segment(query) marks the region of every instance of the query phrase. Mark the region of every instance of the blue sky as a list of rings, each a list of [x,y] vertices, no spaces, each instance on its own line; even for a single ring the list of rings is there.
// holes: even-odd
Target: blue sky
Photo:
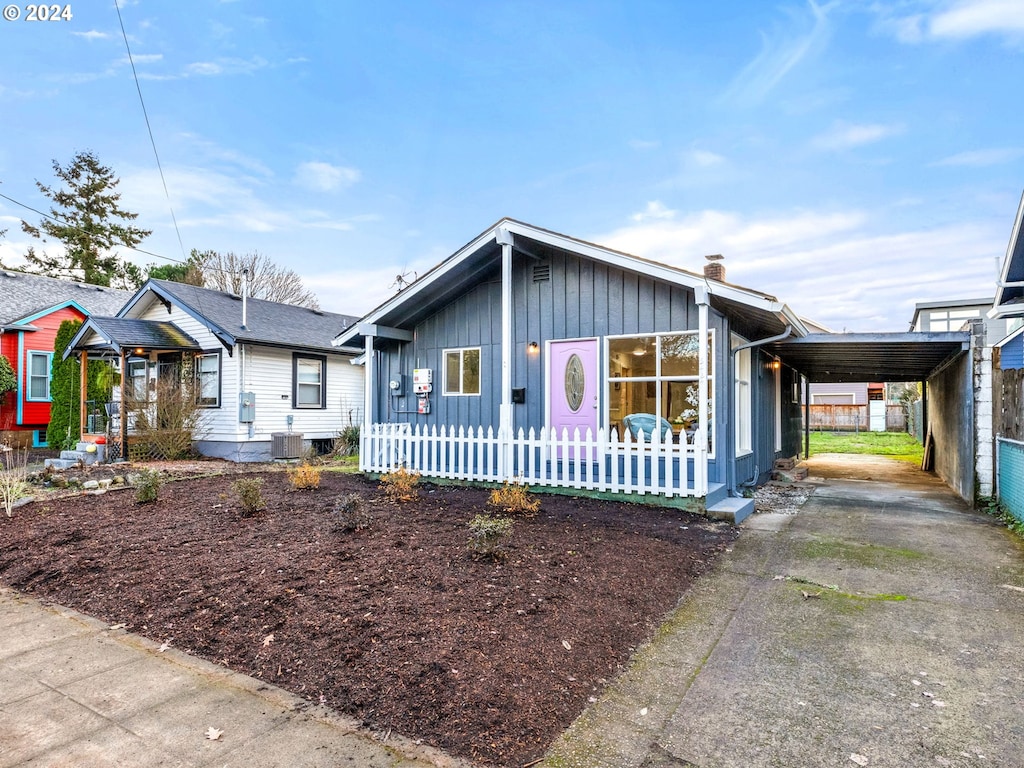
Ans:
[[[708,253],[723,253],[729,281],[774,294],[799,313],[837,330],[906,331],[916,302],[991,295],[1024,184],[1024,17],[1018,0],[913,0],[890,2],[558,2],[277,2],[194,0],[122,0],[121,12],[167,183],[170,205],[161,183],[113,2],[77,0],[71,21],[0,21],[0,193],[37,208],[48,207],[33,182],[53,183],[51,164],[90,149],[121,178],[122,204],[154,232],[141,247],[177,260],[183,257],[170,213],[172,205],[185,249],[256,250],[300,274],[327,310],[361,315],[391,294],[397,273],[423,272],[504,216],[699,272]],[[0,198],[0,254],[11,264],[29,243],[17,223],[39,217]]]

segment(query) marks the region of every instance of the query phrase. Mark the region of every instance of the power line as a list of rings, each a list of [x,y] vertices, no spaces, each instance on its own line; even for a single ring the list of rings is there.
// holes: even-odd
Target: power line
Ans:
[[[173,223],[183,258],[187,258],[181,235],[172,206],[166,181],[160,160],[150,122],[133,58],[120,10],[119,2],[115,0],[115,7],[127,52],[148,133],[170,212]]]

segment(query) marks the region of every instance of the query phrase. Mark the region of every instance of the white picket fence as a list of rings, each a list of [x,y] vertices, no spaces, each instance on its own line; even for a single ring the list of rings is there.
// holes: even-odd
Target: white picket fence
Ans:
[[[677,439],[660,439],[657,433],[648,442],[642,433],[634,440],[627,430],[620,439],[616,430],[599,429],[596,434],[563,431],[559,437],[555,429],[516,431],[509,440],[492,428],[421,427],[407,424],[375,424],[361,431],[360,470],[382,474],[402,468],[430,477],[476,481],[516,481],[535,486],[564,487],[627,494],[657,494],[665,496],[704,497],[707,492],[707,444],[699,429],[688,442],[685,432]]]

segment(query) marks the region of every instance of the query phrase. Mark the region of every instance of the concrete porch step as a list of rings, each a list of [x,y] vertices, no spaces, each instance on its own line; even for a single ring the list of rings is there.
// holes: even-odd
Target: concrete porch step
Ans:
[[[711,518],[725,521],[734,524],[738,524],[753,513],[755,505],[753,498],[735,497],[727,497],[706,508],[706,514]]]
[[[78,466],[79,462],[75,460],[60,458],[54,459],[48,458],[44,460],[44,467],[52,467],[58,469],[69,469]]]

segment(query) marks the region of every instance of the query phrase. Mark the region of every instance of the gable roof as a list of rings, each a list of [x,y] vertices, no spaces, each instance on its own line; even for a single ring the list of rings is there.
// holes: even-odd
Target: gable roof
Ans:
[[[85,314],[113,315],[132,297],[132,293],[117,289],[10,270],[0,270],[0,326],[24,326],[44,315],[67,306],[75,306]]]
[[[118,352],[127,348],[143,348],[147,350],[178,350],[183,349],[199,351],[203,348],[200,344],[171,321],[160,321],[129,319],[113,317],[91,316],[84,323],[67,347],[65,359],[72,350],[89,349],[100,349]],[[89,344],[84,342],[91,337]]]
[[[120,311],[118,317],[127,318],[138,317],[155,301],[159,301],[170,309],[171,305],[178,307],[210,330],[229,348],[241,343],[254,343],[273,346],[338,352],[331,342],[339,328],[346,328],[356,323],[357,317],[253,298],[245,300],[246,322],[242,325],[243,303],[242,298],[232,293],[163,280],[150,279]]]
[[[1024,315],[1024,225],[1024,195],[1022,195],[1001,270],[993,309],[990,313],[990,317]]]
[[[741,315],[753,324],[765,326],[767,332],[777,333],[788,325],[798,335],[805,335],[807,330],[803,323],[788,307],[773,296],[731,284],[708,279],[703,275],[628,254],[505,217],[489,228],[410,285],[366,315],[360,324],[341,331],[334,340],[335,345],[358,345],[363,336],[358,327],[367,324],[409,328],[436,308],[449,302],[457,295],[495,269],[501,258],[501,247],[498,243],[499,232],[504,231],[512,235],[514,252],[532,255],[531,250],[553,248],[686,288],[700,288],[706,290],[713,306],[723,311]]]

